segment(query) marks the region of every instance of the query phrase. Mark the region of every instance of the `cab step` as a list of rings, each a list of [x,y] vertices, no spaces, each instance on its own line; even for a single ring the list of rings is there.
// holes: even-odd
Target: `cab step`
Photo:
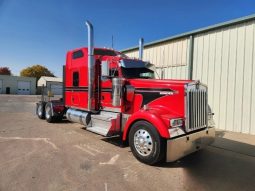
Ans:
[[[100,114],[97,114],[91,115],[91,119],[90,123],[87,127],[86,129],[89,131],[105,136],[111,136],[116,135],[117,131],[121,128],[118,127],[120,123],[116,122],[120,119],[120,113],[115,113],[111,112],[101,111]]]

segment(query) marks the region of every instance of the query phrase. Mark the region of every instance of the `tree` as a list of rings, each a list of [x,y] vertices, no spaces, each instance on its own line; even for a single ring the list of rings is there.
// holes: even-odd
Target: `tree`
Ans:
[[[11,70],[7,67],[0,67],[0,75],[11,75]]]
[[[40,65],[34,65],[30,67],[28,67],[24,69],[20,72],[20,76],[29,77],[35,77],[37,81],[38,81],[41,76],[46,76],[55,77],[54,74],[45,67]]]

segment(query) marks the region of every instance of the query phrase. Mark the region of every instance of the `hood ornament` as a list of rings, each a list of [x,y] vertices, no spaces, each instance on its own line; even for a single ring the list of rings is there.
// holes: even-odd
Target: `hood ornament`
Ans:
[[[198,82],[197,80],[195,85],[197,90],[198,88],[199,90],[200,83],[199,79]]]

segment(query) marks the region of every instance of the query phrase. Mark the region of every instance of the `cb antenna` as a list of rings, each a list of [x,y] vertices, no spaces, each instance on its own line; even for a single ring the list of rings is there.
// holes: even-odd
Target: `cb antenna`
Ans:
[[[112,43],[112,45],[111,46],[113,50],[114,44],[114,39],[113,34],[111,39]]]

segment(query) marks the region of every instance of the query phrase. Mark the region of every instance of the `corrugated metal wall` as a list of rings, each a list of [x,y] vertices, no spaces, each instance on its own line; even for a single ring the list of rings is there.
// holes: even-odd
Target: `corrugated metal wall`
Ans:
[[[212,106],[215,113],[216,122],[218,127],[222,129],[239,132],[255,134],[255,83],[253,83],[255,79],[255,67],[253,67],[255,51],[254,52],[255,25],[254,21],[244,23],[199,35],[195,37],[194,42],[193,78],[198,79],[207,84],[209,88],[209,102]]]
[[[193,67],[193,79],[198,79],[208,85],[209,93],[209,102],[215,114],[216,127],[225,130],[253,134],[255,134],[255,66],[253,66],[255,61],[255,21],[254,21],[245,22],[202,33],[196,34],[194,36]],[[144,50],[144,60],[148,60],[156,65],[161,76],[165,78],[188,79],[189,39],[185,37],[177,40],[160,43],[154,46],[150,46]],[[125,53],[129,56],[134,57],[138,57],[138,50],[133,50]]]
[[[149,61],[155,65],[160,78],[171,79],[175,78],[180,79],[186,79],[188,76],[188,56],[189,38],[185,37],[185,38],[160,44],[160,45],[153,46],[144,49],[144,59],[142,60]],[[126,53],[129,57],[133,57],[138,58],[138,52],[139,51],[136,50]]]

